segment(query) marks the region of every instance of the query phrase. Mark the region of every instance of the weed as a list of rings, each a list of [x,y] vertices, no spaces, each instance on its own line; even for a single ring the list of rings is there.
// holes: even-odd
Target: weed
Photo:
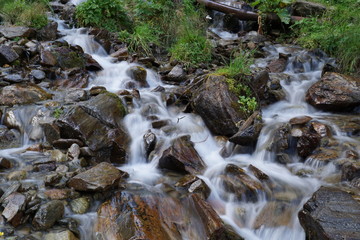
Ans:
[[[242,51],[233,55],[237,55],[231,60],[230,59],[230,63],[226,66],[217,70],[216,73],[219,74],[226,76],[230,78],[233,78],[240,75],[250,75],[251,73],[250,66],[253,64],[254,60],[253,55],[254,51]]]
[[[257,7],[260,12],[260,14],[269,13],[276,13],[279,17],[281,21],[282,22],[286,24],[290,24],[290,15],[286,8],[286,6],[292,2],[291,0],[257,0],[251,4],[253,7]]]
[[[52,114],[54,118],[55,117],[56,119],[60,118],[60,116],[64,113],[64,109],[63,111],[62,107],[58,107],[60,108],[55,108]]]

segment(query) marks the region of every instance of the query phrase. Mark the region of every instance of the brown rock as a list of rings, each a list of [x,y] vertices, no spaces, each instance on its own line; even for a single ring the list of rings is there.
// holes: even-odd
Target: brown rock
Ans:
[[[178,181],[175,185],[177,187],[185,188],[188,193],[197,193],[201,195],[204,199],[207,199],[212,191],[210,189],[204,181],[196,176],[192,175],[186,175]]]
[[[48,189],[50,190],[46,190],[44,193],[49,199],[54,200],[64,200],[70,197],[71,193],[71,190],[69,189]]]
[[[8,169],[12,167],[12,165],[10,161],[8,159],[0,157],[0,169]]]
[[[315,132],[322,137],[329,137],[331,136],[331,132],[329,127],[326,125],[322,123],[315,121],[310,123],[312,124],[311,125]]]
[[[4,201],[8,202],[3,211],[2,214],[7,220],[9,222],[15,227],[23,223],[24,214],[23,212],[25,209],[26,201],[26,197],[22,194],[15,192],[11,194]]]
[[[109,188],[117,186],[117,185],[121,179],[127,177],[127,173],[123,172],[110,164],[105,162],[103,162],[88,170],[77,175],[69,180],[68,186],[76,190],[81,191],[104,191],[109,189]]]
[[[58,200],[53,200],[41,206],[40,207],[38,211],[36,213],[33,219],[32,224],[36,230],[45,230],[53,226],[57,220],[61,219],[63,217],[64,211],[64,205],[62,201]]]
[[[312,120],[312,117],[307,116],[303,116],[301,117],[297,117],[290,119],[289,123],[292,125],[303,125],[307,123],[311,120]]]
[[[321,137],[316,133],[305,132],[299,139],[297,143],[297,151],[299,155],[299,156],[304,157],[304,158],[308,156],[319,146]]]

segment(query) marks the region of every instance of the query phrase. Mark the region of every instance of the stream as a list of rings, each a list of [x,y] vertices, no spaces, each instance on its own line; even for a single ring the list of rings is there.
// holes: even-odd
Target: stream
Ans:
[[[200,116],[192,113],[185,113],[177,106],[168,107],[161,93],[152,90],[160,86],[167,91],[178,86],[164,84],[156,72],[146,68],[148,87],[138,87],[140,98],[134,98],[129,112],[123,120],[123,124],[130,135],[131,141],[128,161],[117,168],[130,174],[127,183],[135,187],[134,194],[140,187],[164,197],[158,207],[175,207],[171,201],[167,202],[168,196],[164,186],[173,183],[171,174],[165,174],[157,168],[161,154],[154,154],[147,157],[143,137],[150,130],[161,144],[157,152],[161,153],[170,146],[172,141],[180,136],[189,136],[197,152],[207,166],[206,171],[197,177],[207,184],[211,191],[206,201],[210,204],[225,223],[246,240],[305,240],[305,233],[298,220],[298,213],[305,203],[320,186],[333,184],[331,179],[338,177],[336,167],[331,162],[326,164],[317,160],[308,159],[304,161],[294,152],[289,152],[290,162],[281,165],[277,160],[278,156],[271,149],[271,145],[275,138],[277,130],[293,118],[307,116],[330,127],[334,138],[341,144],[349,143],[359,144],[358,140],[347,136],[333,120],[334,115],[317,110],[305,102],[305,93],[310,86],[320,79],[323,66],[327,63],[333,61],[322,53],[317,54],[293,45],[274,45],[267,42],[263,49],[267,57],[257,59],[252,68],[264,68],[281,54],[290,54],[284,73],[287,77],[280,81],[286,98],[262,109],[263,126],[253,154],[239,154],[235,152],[224,157],[223,150],[227,149],[231,152],[235,145],[226,140],[213,136]],[[78,45],[104,68],[92,77],[87,89],[96,86],[104,86],[108,91],[116,93],[127,88],[130,79],[126,70],[139,64],[124,62],[117,62],[87,33],[86,29],[70,29],[61,20],[53,19],[59,23],[58,31],[63,35],[63,39],[72,45]],[[27,163],[34,160],[39,161],[44,157],[41,153],[23,150],[34,144],[45,141],[39,126],[32,124],[33,119],[49,117],[41,106],[31,105],[13,109],[14,119],[22,119],[14,124],[21,130],[23,147],[4,150],[0,150],[0,156],[9,158],[18,163],[18,169],[26,169]],[[240,198],[224,187],[224,172],[229,163],[241,168],[254,181],[261,185],[249,199],[245,196]],[[97,218],[97,210],[101,202],[96,202],[86,214],[74,214],[66,207],[65,216],[79,221],[80,236],[81,240],[101,239],[95,229]],[[182,239],[201,240],[206,239],[200,218],[193,213],[190,206],[183,205],[181,214],[174,213],[180,210],[175,208],[171,216],[186,216],[189,223],[183,223],[184,227],[179,230]],[[39,189],[44,189],[42,173],[35,173],[23,182],[36,184]],[[167,129],[152,127],[153,117],[167,122]],[[227,34],[218,30],[221,24],[217,24],[212,30],[216,34],[222,35],[231,40],[235,38],[234,34]],[[253,167],[267,176],[266,180],[261,181],[256,177]],[[16,182],[1,182],[2,189],[9,187]],[[299,63],[298,58],[306,55],[306,61]],[[79,0],[73,0],[73,4],[79,4]]]

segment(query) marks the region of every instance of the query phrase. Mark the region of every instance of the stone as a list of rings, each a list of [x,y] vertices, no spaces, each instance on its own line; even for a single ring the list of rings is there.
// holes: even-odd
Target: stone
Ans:
[[[344,181],[352,181],[353,179],[360,178],[360,162],[349,162],[345,164],[341,167],[341,180]]]
[[[35,80],[40,80],[38,81],[43,80],[44,80],[46,76],[44,71],[40,70],[32,70],[30,73],[30,75],[34,77]]]
[[[70,158],[75,159],[79,158],[81,152],[80,150],[80,146],[78,144],[74,143],[75,144],[72,144],[70,148],[69,148],[67,153]]]
[[[120,180],[128,176],[127,173],[120,170],[108,163],[102,162],[88,170],[77,175],[71,178],[68,182],[68,186],[78,191],[105,191],[112,187],[116,187],[119,184]]]
[[[281,54],[279,54],[279,58],[270,62],[266,68],[268,69],[270,73],[280,73],[284,71],[286,67],[288,58],[288,56]]]
[[[26,179],[27,175],[27,172],[24,170],[17,170],[19,171],[14,171],[9,174],[8,173],[7,179],[10,181],[17,181]]]
[[[2,44],[0,47],[0,67],[4,65],[5,64],[9,64],[13,62],[19,58],[19,56],[10,46],[4,45]]]
[[[309,1],[298,0],[291,5],[291,9],[293,13],[292,15],[304,17],[312,17],[322,15],[326,10],[326,8],[323,4],[311,2]]]
[[[53,41],[57,39],[57,33],[58,23],[56,22],[49,22],[49,23],[38,31],[37,35],[39,39],[39,40],[46,41]]]
[[[35,36],[36,35],[36,31],[35,30],[31,28],[18,26],[14,26],[10,27],[0,26],[0,32],[5,38],[9,38],[10,39],[19,37],[22,38],[31,38]]]
[[[149,86],[146,80],[147,76],[147,74],[146,69],[140,66],[132,66],[134,67],[130,67],[126,72],[129,76],[130,77],[139,84],[140,87],[147,87]]]
[[[303,133],[303,134],[299,139],[296,146],[299,157],[300,156],[304,158],[308,157],[315,149],[319,146],[321,138],[317,133],[312,133],[307,131]]]
[[[312,124],[311,125],[313,129],[319,136],[324,137],[331,137],[331,132],[330,128],[326,125],[320,122],[314,121],[310,123]]]
[[[0,125],[0,149],[4,149],[20,147],[21,145],[21,135],[19,131],[15,129],[10,129],[10,130],[5,127],[1,127]]]
[[[272,140],[267,149],[272,152],[278,153],[282,153],[288,150],[290,145],[290,140],[291,134],[290,136],[291,131],[290,126],[291,125],[283,123],[285,124],[282,124],[275,130],[273,139]]]
[[[223,28],[227,31],[231,33],[238,33],[241,29],[240,23],[238,17],[233,14],[229,13],[231,14],[225,14],[223,18]]]
[[[287,226],[291,225],[292,214],[294,214],[294,211],[298,210],[296,209],[295,209],[289,204],[285,202],[268,202],[261,211],[256,218],[254,225],[254,228],[257,229],[264,226],[269,227],[274,227]]]
[[[178,84],[186,80],[186,74],[181,65],[176,65],[176,66],[172,68],[172,69],[167,75],[163,77],[163,81],[172,83],[176,83]]]
[[[99,71],[103,70],[102,66],[94,59],[93,59],[91,55],[87,54],[83,54],[85,55],[86,62],[85,63],[85,69],[89,71]]]
[[[269,176],[265,173],[256,167],[250,164],[248,168],[252,171],[256,178],[262,181],[264,181],[269,180]]]
[[[253,81],[252,79],[251,83],[253,87],[260,99],[265,99],[265,93],[267,89],[267,84],[270,80],[269,73],[266,71],[262,71],[254,73]]]
[[[110,56],[119,60],[119,61],[123,61],[127,59],[129,56],[128,50],[125,46],[124,48],[121,48],[119,49],[115,52],[110,55]]]
[[[306,116],[300,116],[302,117],[297,117],[290,119],[289,123],[292,125],[305,125],[307,123],[311,120],[312,120],[312,117]]]
[[[315,107],[322,110],[329,111],[344,111],[351,110],[355,107],[360,106],[360,78],[354,78],[349,76],[343,75],[339,73],[327,72],[321,79],[321,80],[313,84],[308,90],[306,94],[306,101]]]
[[[0,169],[8,169],[12,167],[12,165],[11,161],[5,158],[1,157],[0,158]]]
[[[23,223],[22,221],[25,216],[24,217],[24,213],[26,202],[26,198],[23,194],[15,192],[11,194],[5,199],[7,203],[2,213],[2,214],[7,220],[9,222],[15,227],[16,227]]]
[[[228,136],[228,137],[232,136],[238,132],[237,122],[246,118],[245,114],[239,111],[240,107],[238,103],[238,97],[234,94],[230,92],[224,76],[218,75],[206,75],[204,81],[200,88],[193,93],[192,106],[196,113],[200,115],[211,132],[216,135]]]
[[[71,147],[74,144],[76,144],[80,146],[84,146],[84,144],[81,140],[77,139],[67,138],[69,139],[63,139],[61,138],[56,140],[52,143],[55,148],[63,149],[67,149]]]
[[[71,193],[71,190],[69,189],[49,189],[44,192],[45,196],[52,200],[64,200],[70,197]]]
[[[240,145],[250,146],[255,145],[260,134],[261,128],[262,130],[262,125],[260,124],[252,124],[244,129],[240,129],[236,134],[229,138],[229,141]]]
[[[41,50],[40,57],[40,64],[47,67],[53,67],[57,65],[58,63],[56,56],[50,51],[48,50]]]
[[[190,136],[184,136],[173,140],[171,147],[170,147],[164,151],[160,159],[158,164],[159,168],[171,170],[182,173],[199,174],[204,170],[206,165],[198,154],[194,147],[192,142],[190,140]]]
[[[83,214],[87,212],[90,207],[90,198],[86,197],[80,197],[82,198],[78,198],[71,201],[70,204],[71,210],[76,214]]]
[[[32,223],[33,227],[37,230],[45,230],[53,226],[57,220],[59,220],[63,217],[64,213],[64,205],[62,201],[58,200],[52,200],[52,201],[40,206],[39,210],[36,213],[33,219]]]
[[[76,89],[67,89],[65,97],[64,101],[65,100],[67,102],[75,102],[84,101],[88,99],[88,96],[86,91],[82,89],[78,89],[74,88]]]
[[[52,95],[36,85],[31,83],[26,83],[28,84],[19,83],[21,84],[14,84],[9,86],[3,87],[0,91],[0,105],[3,105],[12,106],[16,104],[28,104],[45,100],[49,99],[53,96]]]
[[[300,222],[306,233],[306,239],[313,240],[357,239],[359,239],[360,233],[360,203],[357,201],[348,193],[336,188],[323,186],[310,197],[312,198],[307,201],[298,215]]]
[[[178,181],[175,185],[176,187],[185,188],[187,192],[191,194],[195,193],[199,194],[206,200],[209,196],[211,192],[211,191],[207,184],[201,179],[196,176],[192,175],[186,175]]]
[[[89,91],[89,93],[91,96],[95,96],[100,94],[103,93],[107,92],[106,88],[102,86],[96,86],[92,87]]]
[[[63,230],[65,231],[53,232],[48,233],[44,236],[43,240],[78,240],[78,239],[72,232],[68,230]]]
[[[10,75],[6,75],[4,78],[4,80],[10,83],[19,83],[25,80],[21,75],[17,74],[8,74]]]
[[[143,137],[144,142],[145,146],[146,156],[148,157],[150,154],[155,148],[157,141],[156,135],[149,130]]]

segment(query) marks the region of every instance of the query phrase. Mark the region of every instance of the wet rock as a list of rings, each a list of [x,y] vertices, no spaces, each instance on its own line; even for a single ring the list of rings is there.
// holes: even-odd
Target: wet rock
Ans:
[[[225,76],[216,75],[209,75],[206,76],[202,85],[193,95],[192,103],[194,111],[201,116],[207,126],[213,134],[227,136],[231,136],[237,133],[238,130],[237,123],[241,120],[245,118],[244,114],[239,111],[238,100],[237,96],[230,92],[227,85]]]
[[[40,81],[44,79],[45,79],[46,76],[44,71],[38,70],[32,70],[30,73],[30,75],[34,77],[34,79]]]
[[[324,240],[347,239],[358,239],[360,235],[360,203],[353,199],[351,195],[338,189],[329,187],[321,187],[307,202],[299,213],[299,220],[305,231],[307,240]]]
[[[123,61],[127,59],[129,56],[128,50],[125,46],[124,48],[121,48],[119,49],[115,52],[110,55],[110,56],[119,60],[119,61]]]
[[[282,81],[280,80],[285,80],[289,78],[290,77],[286,74],[282,73],[273,73],[271,74],[270,75],[270,80],[267,84],[269,95],[271,102],[279,101],[285,99],[286,95],[280,83]]]
[[[155,148],[157,141],[156,135],[150,131],[143,136],[145,146],[146,156],[148,157],[150,154]]]
[[[5,200],[7,203],[2,213],[2,214],[6,219],[9,222],[15,227],[16,227],[23,223],[23,220],[25,216],[23,211],[25,210],[26,201],[26,197],[22,194],[15,192],[6,197]]]
[[[146,68],[145,70],[143,67],[137,66],[133,66],[133,67],[128,68],[126,72],[129,76],[130,77],[139,84],[140,87],[147,87],[149,86],[146,80],[147,76]]]
[[[70,197],[71,193],[71,190],[69,189],[48,189],[50,190],[46,190],[44,193],[49,199],[54,200],[64,200]]]
[[[76,144],[80,146],[84,146],[84,144],[81,140],[77,139],[58,139],[54,141],[52,143],[55,148],[63,149],[67,149],[71,147],[71,145]]]
[[[174,140],[172,143],[172,146],[165,150],[159,160],[159,168],[162,168],[179,172],[184,173],[197,174],[203,171],[205,167],[205,164],[196,151],[191,141],[189,136],[184,136]]]
[[[236,195],[239,200],[252,201],[257,201],[258,197],[257,191],[263,190],[261,183],[255,180],[248,176],[244,170],[233,164],[228,164],[224,170],[224,174],[220,175],[221,180],[222,179],[224,187],[227,191],[232,193]]]
[[[266,71],[263,71],[255,73],[253,79],[251,83],[256,92],[260,99],[265,99],[265,93],[267,90],[267,84],[270,80],[269,73]]]
[[[312,85],[307,92],[306,97],[306,101],[315,107],[322,110],[335,111],[343,111],[350,110],[355,107],[360,105],[360,78],[355,78],[337,73],[327,72],[321,79],[321,80]]]
[[[324,5],[317,3],[306,1],[298,0],[291,5],[291,9],[293,13],[293,15],[297,16],[306,17],[322,15],[326,10],[326,8]]]
[[[58,23],[56,22],[51,22],[49,23],[38,31],[37,35],[39,39],[39,40],[46,41],[53,41],[57,39],[57,33]]]
[[[94,167],[71,178],[68,183],[68,186],[76,190],[81,191],[104,191],[109,189],[109,188],[117,186],[120,180],[128,176],[128,174],[120,170],[108,163],[102,162]]]
[[[10,83],[19,83],[25,81],[25,80],[21,75],[17,74],[9,74],[11,75],[6,75],[4,78],[4,80]]]
[[[229,138],[229,141],[240,145],[249,146],[256,144],[258,137],[262,128],[262,124],[257,123],[257,124],[250,125],[250,126],[244,129],[240,129],[238,133],[237,133],[233,136]]]
[[[306,116],[300,116],[302,117],[297,117],[290,119],[289,123],[292,125],[303,125],[307,123],[311,120],[312,120],[312,117]]]
[[[271,143],[268,148],[268,150],[277,153],[282,153],[288,150],[290,146],[290,135],[291,131],[290,126],[289,124],[282,124],[275,130],[273,139]]]
[[[251,170],[257,179],[262,180],[269,180],[269,176],[259,169],[254,166],[250,164],[249,166],[249,170]]]
[[[307,157],[319,146],[321,137],[316,133],[312,133],[307,131],[308,132],[303,133],[303,134],[299,139],[297,143],[297,149],[298,155],[305,158]]]
[[[0,32],[5,38],[9,38],[10,39],[19,37],[22,38],[31,38],[35,36],[36,35],[36,31],[34,29],[26,27],[14,26],[10,27],[0,26]]]
[[[205,227],[205,231],[206,239],[213,240],[243,240],[243,238],[237,235],[230,227],[225,225],[221,219],[217,214],[213,208],[197,194],[192,194],[190,197],[190,201],[193,203],[194,207],[200,218],[202,223]]]
[[[50,161],[40,162],[33,163],[33,171],[36,172],[47,172],[54,171],[56,168],[56,163],[54,161],[48,160]]]
[[[99,71],[103,70],[102,66],[94,59],[93,59],[91,55],[87,54],[84,54],[86,60],[85,65],[85,69],[87,69],[89,71]]]
[[[40,54],[40,64],[44,65],[42,66],[52,67],[56,66],[58,63],[58,62],[55,55],[50,51],[48,50],[42,50]]]
[[[52,95],[36,85],[31,83],[26,83],[28,84],[14,84],[9,86],[3,87],[0,91],[0,105],[4,105],[11,106],[17,104],[27,104],[45,100],[49,99],[53,96]]]
[[[162,80],[166,82],[175,83],[173,84],[178,84],[186,80],[186,74],[181,65],[175,65],[177,66],[173,67],[171,71],[165,76],[164,76]]]
[[[65,101],[68,102],[75,102],[84,101],[88,99],[88,96],[86,91],[82,89],[68,89],[65,96]]]
[[[53,226],[57,220],[61,219],[63,217],[64,213],[64,205],[62,201],[58,200],[53,200],[41,206],[34,216],[32,223],[33,227],[37,230],[45,230]]]
[[[170,124],[172,122],[169,120],[159,120],[157,121],[153,121],[152,123],[152,127],[155,129],[159,129]]]
[[[90,198],[86,197],[80,197],[82,198],[78,198],[71,201],[70,204],[71,210],[76,214],[82,214],[86,213],[90,206]]]
[[[322,123],[315,121],[313,122],[311,122],[312,129],[320,136],[323,137],[329,137],[331,136],[331,132],[329,127],[326,125]]]
[[[290,204],[285,203],[281,202],[270,202],[266,204],[266,205],[261,211],[257,217],[254,224],[254,228],[257,229],[263,226],[269,227],[273,227],[288,226],[290,225],[292,221],[291,222],[293,212],[296,209],[292,209]]]
[[[360,162],[349,162],[345,164],[341,167],[341,180],[344,181],[351,181],[356,178],[360,178]]]
[[[19,55],[9,46],[3,45],[3,43],[0,47],[0,67],[5,64],[9,64],[18,59],[19,57]]]
[[[267,69],[272,73],[280,73],[284,71],[285,70],[288,58],[288,56],[284,54],[279,54],[279,58],[275,60],[274,60],[268,64]]]
[[[70,148],[69,148],[67,153],[70,158],[74,159],[78,158],[81,152],[80,147],[78,144],[74,143],[75,144],[72,144]]]
[[[178,181],[175,185],[177,187],[178,187],[186,189],[186,192],[191,193],[189,194],[196,193],[201,195],[203,199],[207,199],[209,196],[211,192],[211,191],[207,184],[201,179],[196,176],[192,175],[186,175]]]
[[[7,177],[8,180],[11,181],[17,181],[21,180],[26,179],[27,175],[27,172],[24,170],[19,170],[17,171],[11,172]]]
[[[20,147],[21,145],[21,135],[19,131],[15,129],[8,130],[6,127],[1,127],[0,125],[0,149],[4,149]]]
[[[98,236],[102,239],[114,240],[131,239],[148,239],[165,240],[169,239],[178,240],[183,239],[178,231],[174,222],[183,221],[180,216],[181,204],[176,200],[168,197],[156,195],[149,192],[144,192],[134,193],[122,191],[100,206],[98,212],[98,220],[95,227]]]
[[[103,93],[107,92],[105,87],[101,86],[96,86],[92,87],[89,91],[90,96],[95,96],[100,94]]]
[[[0,169],[8,169],[12,167],[12,165],[11,161],[5,158],[1,157],[0,158]]]
[[[231,33],[238,33],[241,29],[240,23],[238,17],[232,14],[225,14],[223,18],[223,28]]]
[[[78,240],[78,239],[72,232],[68,230],[63,230],[65,231],[54,232],[48,233],[45,235],[43,239],[46,240]]]

